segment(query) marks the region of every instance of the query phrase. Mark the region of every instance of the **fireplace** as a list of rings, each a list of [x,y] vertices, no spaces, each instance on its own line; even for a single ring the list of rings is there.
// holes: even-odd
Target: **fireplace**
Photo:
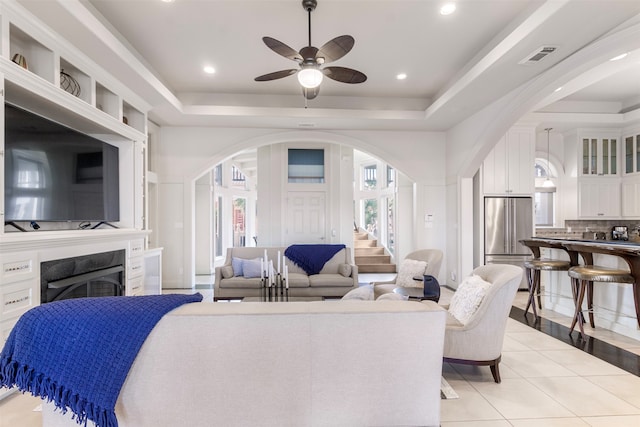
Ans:
[[[125,250],[107,252],[49,261],[41,263],[41,303],[46,303],[54,301],[75,298],[92,297],[119,296],[124,295]]]

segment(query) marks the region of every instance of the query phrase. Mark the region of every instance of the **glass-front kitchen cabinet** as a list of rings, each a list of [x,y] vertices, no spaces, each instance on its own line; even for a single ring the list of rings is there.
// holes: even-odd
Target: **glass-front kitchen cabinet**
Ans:
[[[640,172],[640,130],[624,136],[624,174],[632,174]]]
[[[613,176],[618,175],[618,143],[619,139],[618,135],[594,135],[590,136],[586,134],[580,137],[581,161],[580,171],[582,176]]]
[[[632,219],[640,219],[640,128],[623,131],[623,164],[622,191],[622,217]]]

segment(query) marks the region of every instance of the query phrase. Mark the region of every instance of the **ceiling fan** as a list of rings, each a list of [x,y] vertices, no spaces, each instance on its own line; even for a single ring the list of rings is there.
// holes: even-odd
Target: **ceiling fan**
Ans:
[[[349,35],[338,36],[325,44],[319,49],[311,45],[311,12],[317,7],[317,0],[302,0],[302,6],[308,13],[308,46],[304,47],[298,52],[285,44],[273,38],[266,36],[262,38],[267,47],[283,57],[293,60],[299,64],[300,69],[290,69],[273,72],[255,78],[255,81],[270,81],[286,77],[297,73],[299,82],[302,86],[303,94],[307,100],[315,99],[319,92],[319,88],[324,75],[335,81],[352,84],[362,83],[367,80],[367,76],[359,71],[349,68],[334,66],[320,68],[324,64],[338,60],[348,53],[354,45],[355,41],[353,37]]]

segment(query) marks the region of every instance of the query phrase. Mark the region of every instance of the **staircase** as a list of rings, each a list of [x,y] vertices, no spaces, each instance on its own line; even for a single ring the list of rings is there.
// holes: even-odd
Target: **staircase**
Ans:
[[[354,232],[354,251],[355,263],[358,267],[358,273],[396,273],[396,265],[391,263],[389,255],[385,253],[385,247],[377,247],[377,240],[369,238],[368,232]]]

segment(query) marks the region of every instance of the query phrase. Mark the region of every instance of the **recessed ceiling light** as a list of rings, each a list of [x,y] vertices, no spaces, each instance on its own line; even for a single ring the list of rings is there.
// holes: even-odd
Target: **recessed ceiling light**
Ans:
[[[403,80],[407,78],[407,74],[405,73],[401,73],[396,76],[397,81],[398,80]]]
[[[161,0],[162,2],[169,3],[174,2],[174,0]]]
[[[448,15],[453,13],[456,9],[456,4],[452,2],[451,2],[443,5],[440,9],[440,14],[443,15]]]
[[[610,59],[610,61],[616,61],[625,58],[628,54],[629,53],[624,53]]]
[[[210,74],[214,74],[216,71],[214,67],[210,66],[205,66],[203,69],[205,73]]]
[[[555,89],[554,92],[558,92],[562,90],[563,88],[564,87],[559,87]]]

